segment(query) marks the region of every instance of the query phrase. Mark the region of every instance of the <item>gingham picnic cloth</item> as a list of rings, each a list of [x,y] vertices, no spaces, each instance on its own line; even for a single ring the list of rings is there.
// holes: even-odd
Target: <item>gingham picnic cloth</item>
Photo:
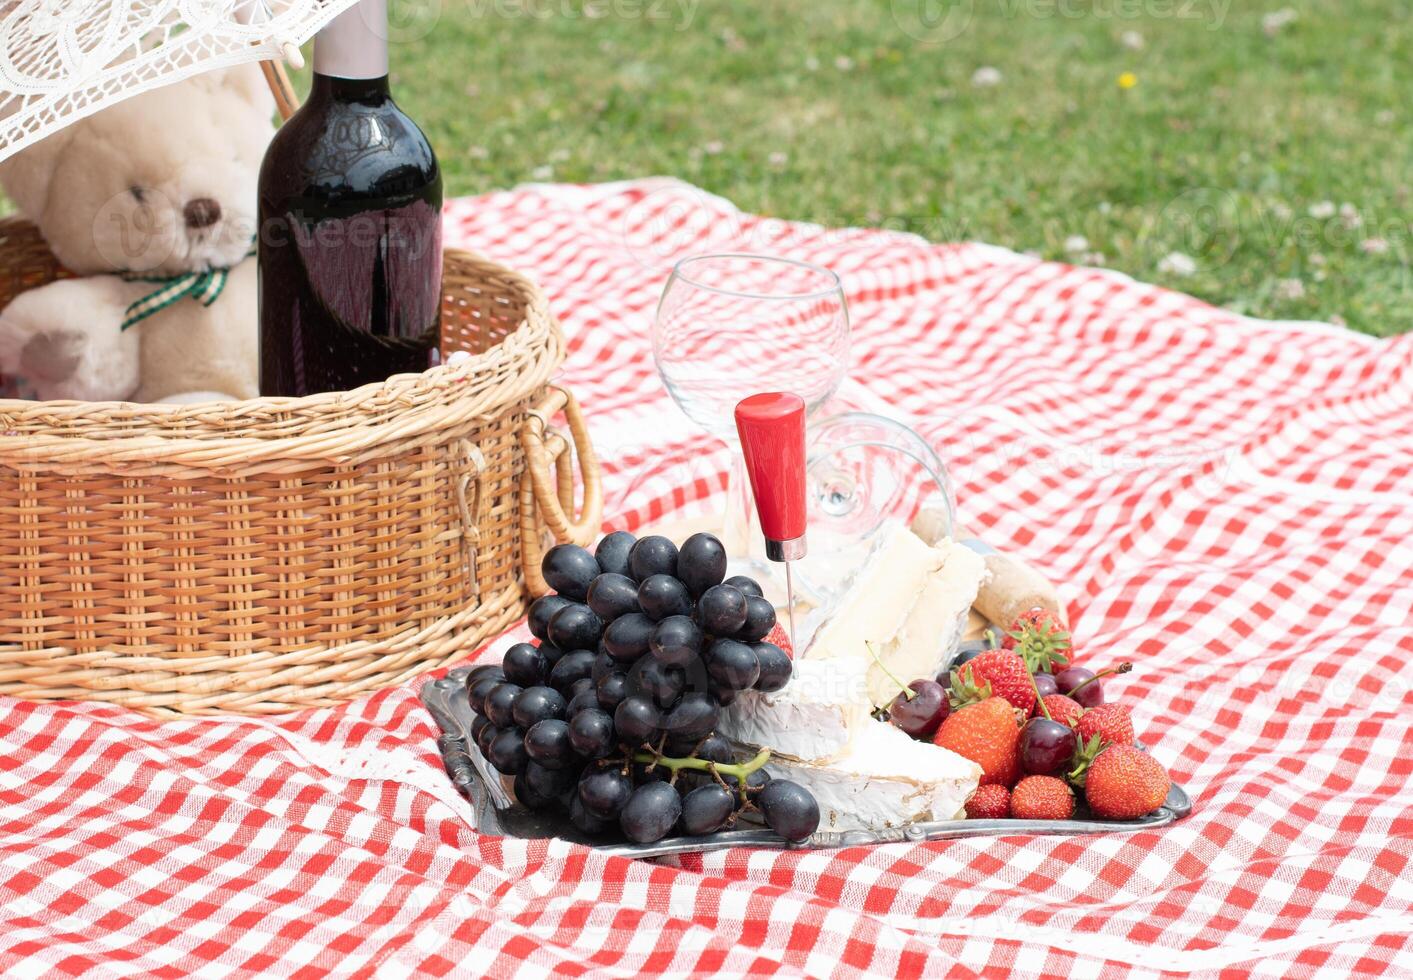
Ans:
[[[439,767],[432,724],[416,702],[416,683],[340,708],[280,718],[155,722],[109,707],[0,700],[0,973],[6,976],[421,974],[478,976],[965,975],[1004,971],[1053,977],[1169,973],[1339,976],[1407,970],[1413,961],[1413,476],[1413,337],[1378,341],[1322,325],[1258,322],[1109,272],[1042,262],[983,245],[934,245],[894,232],[827,229],[741,214],[724,201],[671,181],[589,187],[533,186],[450,204],[447,238],[523,270],[543,286],[571,341],[564,375],[587,408],[605,470],[611,524],[621,527],[708,507],[724,487],[727,455],[668,401],[652,365],[647,332],[657,294],[674,257],[707,250],[770,251],[825,263],[843,276],[855,326],[853,365],[840,404],[889,413],[920,429],[950,461],[964,519],[993,543],[1024,555],[1065,585],[1082,659],[1095,666],[1132,658],[1141,666],[1119,686],[1143,738],[1197,800],[1190,818],[1133,836],[1002,837],[821,852],[731,851],[653,863],[614,859],[566,843],[481,837]]]

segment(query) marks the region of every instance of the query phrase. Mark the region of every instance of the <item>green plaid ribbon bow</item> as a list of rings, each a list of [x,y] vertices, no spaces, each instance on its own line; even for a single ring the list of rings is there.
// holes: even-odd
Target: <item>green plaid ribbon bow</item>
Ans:
[[[214,268],[199,272],[192,272],[169,277],[151,277],[127,274],[122,277],[126,280],[161,284],[159,288],[135,301],[126,308],[121,330],[125,331],[136,324],[168,307],[184,297],[189,297],[207,307],[213,304],[225,288],[229,274],[229,268]],[[245,257],[253,256],[256,252],[253,242]]]

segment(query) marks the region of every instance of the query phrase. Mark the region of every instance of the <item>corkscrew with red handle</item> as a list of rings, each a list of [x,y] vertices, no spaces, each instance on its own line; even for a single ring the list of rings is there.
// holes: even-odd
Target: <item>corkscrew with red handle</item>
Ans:
[[[799,396],[789,393],[772,392],[753,395],[741,401],[735,409],[735,418],[745,463],[766,543],[767,558],[785,565],[791,645],[795,645],[794,598],[791,562],[806,555],[805,403]]]

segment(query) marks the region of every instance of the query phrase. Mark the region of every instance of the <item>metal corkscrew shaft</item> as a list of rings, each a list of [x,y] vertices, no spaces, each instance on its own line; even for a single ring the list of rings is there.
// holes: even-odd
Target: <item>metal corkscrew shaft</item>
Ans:
[[[794,595],[790,563],[806,555],[805,428],[805,403],[798,395],[776,392],[753,395],[741,401],[736,407],[735,418],[747,471],[766,543],[766,554],[770,560],[785,563],[791,643],[795,644]]]

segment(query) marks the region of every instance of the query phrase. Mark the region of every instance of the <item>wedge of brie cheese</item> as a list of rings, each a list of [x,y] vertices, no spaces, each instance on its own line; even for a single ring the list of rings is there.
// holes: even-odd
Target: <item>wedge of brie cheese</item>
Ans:
[[[917,741],[890,724],[870,718],[857,730],[852,747],[845,755],[827,764],[796,761],[773,754],[766,766],[772,777],[794,781],[813,794],[821,813],[820,829],[830,831],[885,829],[919,821],[949,820],[964,815],[964,804],[977,787],[982,771],[976,763],[939,746]]]
[[[733,703],[722,711],[717,731],[738,743],[754,748],[769,747],[775,756],[824,764],[848,754],[860,729],[871,723],[867,693],[868,664],[857,659],[795,661],[790,682],[778,692],[766,693],[752,690],[741,693]]]
[[[885,706],[899,693],[898,682],[934,677],[952,658],[965,629],[968,612],[987,573],[983,557],[945,537],[931,547],[901,523],[891,523],[879,532],[879,541],[816,632],[803,655],[802,660],[861,659],[868,663],[868,691],[872,705]]]

